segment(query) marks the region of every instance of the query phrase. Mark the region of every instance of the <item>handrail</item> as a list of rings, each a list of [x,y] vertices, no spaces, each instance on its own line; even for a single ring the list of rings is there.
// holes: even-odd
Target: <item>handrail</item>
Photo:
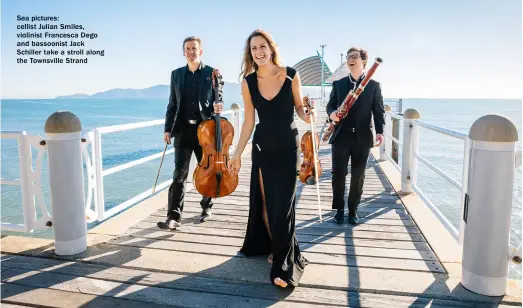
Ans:
[[[416,158],[420,160],[422,162],[428,167],[437,173],[443,178],[446,180],[458,189],[462,191],[462,185],[458,182],[453,179],[449,176],[443,171],[418,154],[416,154]]]
[[[163,151],[104,170],[102,162],[102,135],[155,126],[164,125],[165,119],[155,120],[99,127],[95,128],[91,131],[85,133],[82,139],[82,154],[87,172],[87,180],[88,186],[85,210],[87,222],[102,221],[124,210],[135,203],[152,195],[152,188],[145,191],[106,211],[104,193],[104,177],[129,168],[145,163],[163,156]],[[20,174],[20,179],[0,178],[0,185],[20,186],[22,191],[22,199],[24,224],[15,224],[1,221],[1,230],[24,232],[31,232],[37,229],[48,228],[52,219],[45,208],[45,204],[42,198],[40,183],[41,171],[41,161],[46,150],[45,142],[38,136],[27,135],[25,131],[0,131],[0,138],[18,139]],[[231,122],[237,132],[241,131],[242,108],[232,108],[221,113],[221,115],[233,115]],[[31,146],[39,148],[36,170],[32,172]],[[173,180],[170,179],[156,186],[156,193],[168,187]],[[38,201],[38,206],[44,215],[37,220],[35,202]],[[239,132],[230,150],[233,150],[239,139]],[[170,149],[165,152],[165,155],[173,154],[176,150]],[[86,149],[91,144],[91,153]],[[36,180],[36,187],[30,184]],[[94,202],[94,211],[90,206]],[[191,167],[195,167],[194,161]]]
[[[461,140],[466,140],[468,137],[468,135],[457,131],[452,130],[437,126],[425,123],[418,120],[415,123],[420,126],[436,132],[438,132],[446,135],[449,136],[457,138]]]
[[[102,127],[98,127],[93,130],[94,134],[93,153],[93,162],[95,169],[96,186],[95,191],[96,196],[95,201],[96,207],[96,211],[99,221],[104,220],[122,211],[137,202],[146,198],[152,194],[152,188],[147,190],[132,198],[117,205],[109,210],[105,210],[104,185],[104,177],[115,173],[150,161],[161,157],[164,152],[154,154],[104,170],[102,164],[102,134],[106,134],[131,130],[141,128],[163,125],[166,123],[164,119],[155,120]],[[232,115],[239,118],[232,121],[233,126],[240,125],[241,113],[245,109],[230,109],[221,113],[221,115]],[[157,185],[156,193],[168,187],[172,181],[171,179]],[[165,152],[165,155],[173,154],[175,150],[171,149]],[[236,146],[236,142],[232,144],[231,150]],[[235,131],[240,131],[240,127],[235,127]],[[192,163],[190,168],[194,168],[196,164]]]
[[[165,120],[151,120],[153,121],[148,121],[132,123],[115,125],[102,127],[98,128],[99,132],[103,134],[118,132],[147,127],[155,126],[164,124]]]
[[[125,124],[121,124],[102,127],[97,128],[100,132],[102,134],[112,133],[117,132],[126,131],[134,129],[143,128],[161,125],[165,123],[165,119],[157,119],[159,120],[155,120],[139,122]],[[233,114],[234,110],[228,110],[223,112],[222,111],[221,115]]]
[[[466,187],[468,180],[469,154],[471,141],[465,133],[423,122],[418,119],[413,119],[405,118],[401,115],[388,110],[385,114],[386,120],[386,129],[383,135],[385,139],[381,147],[380,152],[381,159],[385,159],[391,162],[401,174],[407,174],[407,180],[410,184],[404,187],[402,178],[402,188],[407,187],[417,194],[443,224],[455,239],[461,244],[463,244],[463,224],[460,224],[459,228],[454,227],[446,217],[442,213],[421,190],[417,184],[417,161],[421,162],[436,173],[443,179],[458,189],[461,195],[461,216],[463,215]],[[422,127],[432,131],[464,141],[463,149],[464,151],[463,159],[462,178],[461,183],[450,176],[446,172],[429,161],[418,153],[419,134],[418,127]],[[391,154],[392,150],[390,144],[392,142],[401,145],[403,141],[411,144],[407,149],[412,152],[408,155],[402,154],[403,166],[410,169],[405,171],[392,158]],[[410,133],[404,134],[407,140],[400,140],[392,136],[391,119],[397,119],[403,123],[403,129],[410,127]],[[515,157],[515,167],[518,168],[521,164],[521,150],[516,150]],[[409,162],[404,161],[409,160]]]
[[[461,242],[462,230],[458,231],[442,213],[423,192],[417,184],[417,161],[421,162],[459,190],[460,190],[462,200],[464,197],[464,186],[466,179],[468,154],[464,158],[464,163],[462,184],[455,180],[444,171],[419,154],[418,152],[419,134],[417,127],[422,127],[438,133],[466,141],[464,147],[465,155],[467,151],[468,136],[464,133],[426,123],[419,120],[409,120],[400,115],[387,110],[386,114],[387,124],[392,122],[390,119],[394,118],[404,123],[408,120],[412,127],[412,135],[410,140],[401,140],[404,142],[412,143],[411,150],[413,152],[411,156],[407,156],[411,161],[407,165],[413,170],[407,170],[411,184],[406,187],[411,187],[412,191],[418,194],[420,197],[458,242]],[[401,174],[402,172],[402,166],[398,165],[391,157],[390,148],[380,152],[386,154],[386,159],[392,163]],[[389,126],[384,134],[385,139],[390,139],[393,142],[402,145],[401,141],[391,135],[390,123]],[[389,142],[384,139],[384,143]]]
[[[149,156],[116,166],[109,169],[105,170],[102,171],[102,175],[105,176],[112,174],[116,172],[124,170],[147,162],[161,157],[163,154],[163,152],[158,152],[160,153],[149,155]],[[173,153],[174,153],[174,149],[171,149],[167,151],[166,150],[165,155],[167,155]]]

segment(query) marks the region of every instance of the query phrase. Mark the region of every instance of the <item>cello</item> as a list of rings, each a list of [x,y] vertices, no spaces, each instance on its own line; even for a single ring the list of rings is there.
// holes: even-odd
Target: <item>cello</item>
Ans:
[[[320,142],[320,136],[314,130],[314,114],[313,110],[314,108],[308,96],[303,97],[304,107],[308,109],[311,119],[310,123],[311,129],[304,133],[301,139],[301,148],[303,155],[303,161],[300,167],[299,176],[300,181],[305,184],[310,185],[316,184],[318,203],[319,218],[322,222],[322,214],[320,198],[319,184],[319,180],[322,173],[322,167],[318,157],[318,153]]]
[[[234,129],[231,123],[225,118],[221,117],[220,113],[214,113],[214,118],[208,119],[202,122],[199,126],[197,132],[197,136],[202,149],[202,158],[196,167],[193,176],[194,185],[197,191],[202,195],[206,197],[213,198],[223,197],[229,195],[237,188],[238,182],[238,175],[231,174],[228,169],[229,157],[229,149],[232,144],[234,135]],[[212,74],[212,81],[215,94],[215,104],[223,103],[223,87],[224,83],[222,77],[216,69]]]

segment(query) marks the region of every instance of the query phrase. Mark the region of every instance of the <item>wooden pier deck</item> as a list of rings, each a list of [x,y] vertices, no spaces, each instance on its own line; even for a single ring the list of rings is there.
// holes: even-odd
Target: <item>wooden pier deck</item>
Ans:
[[[248,213],[248,197],[250,169],[250,153],[243,157],[239,188],[232,195],[214,201],[213,220],[199,223],[200,197],[195,190],[188,190],[182,229],[175,231],[158,230],[156,223],[165,218],[167,198],[166,190],[89,231],[89,250],[77,256],[63,257],[54,256],[52,241],[10,236],[2,237],[2,307],[156,307],[165,306],[188,307],[448,307],[502,307],[521,306],[521,288],[518,282],[509,282],[509,293],[503,297],[486,297],[469,292],[459,284],[459,246],[446,241],[450,238],[436,219],[421,207],[419,197],[398,195],[398,182],[388,174],[393,168],[371,156],[368,162],[363,196],[359,212],[361,223],[355,226],[347,224],[339,225],[332,223],[330,173],[331,163],[329,146],[323,146],[320,151],[323,169],[320,187],[324,222],[318,222],[318,206],[315,186],[298,185],[296,224],[301,250],[312,263],[307,266],[299,288],[282,290],[271,285],[269,279],[270,265],[265,258],[249,259],[238,254],[245,232]],[[308,128],[300,122],[300,133]]]

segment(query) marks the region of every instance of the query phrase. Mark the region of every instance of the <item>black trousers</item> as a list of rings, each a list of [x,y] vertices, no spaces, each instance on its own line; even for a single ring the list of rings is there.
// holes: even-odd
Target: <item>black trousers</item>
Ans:
[[[202,147],[199,145],[197,137],[197,129],[198,125],[193,124],[187,127],[183,130],[183,134],[174,135],[175,140],[174,145],[175,150],[174,157],[175,168],[173,174],[173,181],[169,189],[168,206],[167,217],[173,219],[181,219],[183,213],[186,184],[189,171],[191,157],[194,151],[194,153],[199,163],[202,158]],[[212,202],[211,198],[203,197],[200,203],[202,209],[212,208]]]
[[[365,177],[365,170],[370,152],[370,148],[362,145],[358,143],[354,135],[350,134],[343,139],[332,145],[332,182],[333,196],[332,209],[344,209],[345,205],[344,199],[345,193],[346,177],[348,173],[348,168],[349,158],[351,161],[351,171],[350,188],[348,198],[348,205],[349,213],[355,213],[361,200],[361,196],[363,192],[363,188]]]

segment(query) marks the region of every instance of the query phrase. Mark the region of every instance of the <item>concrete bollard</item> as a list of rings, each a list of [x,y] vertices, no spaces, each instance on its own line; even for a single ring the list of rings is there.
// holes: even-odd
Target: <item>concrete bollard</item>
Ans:
[[[383,161],[387,160],[387,156],[390,152],[386,151],[391,147],[392,143],[392,140],[388,137],[388,133],[390,129],[390,118],[387,114],[387,113],[392,111],[391,106],[385,104],[384,109],[386,113],[385,118],[385,125],[383,134],[384,138],[383,142],[380,146],[380,155],[379,160]]]
[[[465,224],[463,242],[462,273],[462,285],[467,289],[473,292],[489,296],[501,296],[506,294],[509,262],[511,255],[509,244],[513,188],[516,160],[516,153],[515,148],[518,137],[516,126],[508,119],[499,115],[486,115],[476,120],[470,128],[469,137],[471,141],[467,189],[462,220]]]
[[[52,210],[55,251],[56,255],[72,255],[80,253],[87,249],[87,223],[85,215],[85,205],[83,164],[81,148],[81,140],[82,128],[80,120],[73,113],[66,111],[58,111],[49,116],[45,124],[45,131],[47,139],[50,193]]]
[[[419,112],[414,109],[407,109],[403,115],[404,121],[402,147],[401,182],[401,191],[404,193],[410,193],[414,192],[413,187],[416,183],[417,171],[417,159],[415,155],[418,151],[419,135],[418,130],[419,132],[418,126],[412,123],[420,118]]]

